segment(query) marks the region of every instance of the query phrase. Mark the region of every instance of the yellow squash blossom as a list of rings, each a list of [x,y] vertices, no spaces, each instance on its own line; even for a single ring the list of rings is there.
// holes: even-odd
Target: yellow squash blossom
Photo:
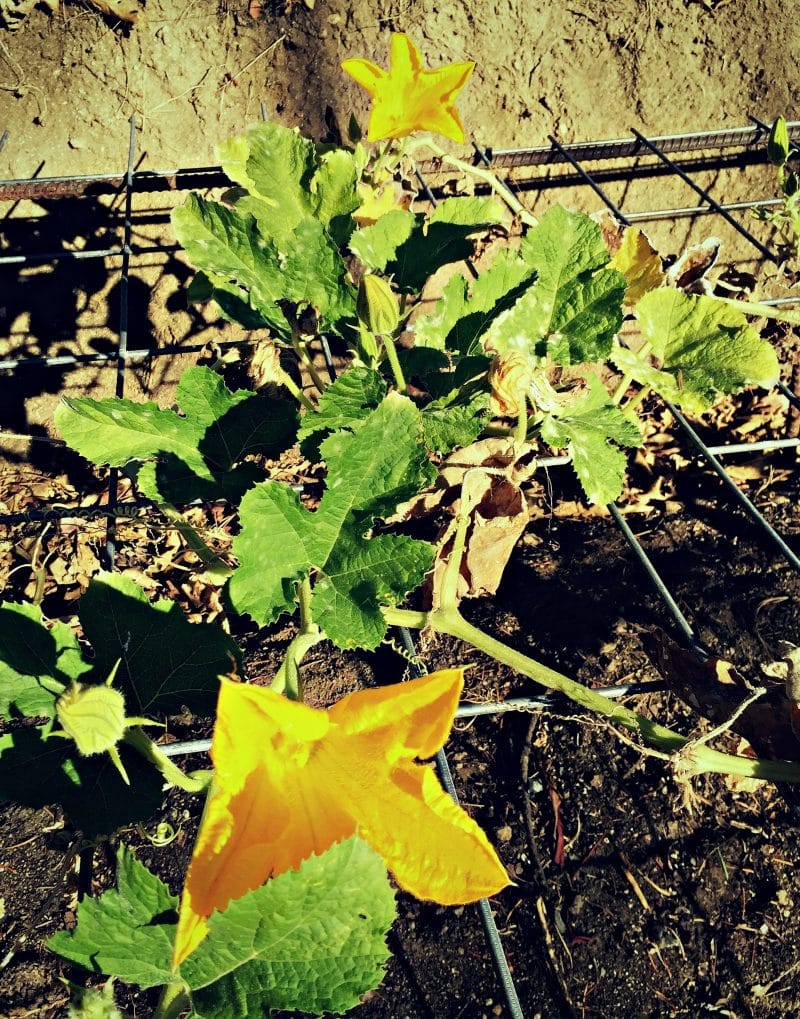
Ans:
[[[391,38],[390,67],[388,72],[366,59],[350,59],[343,62],[342,69],[372,96],[373,102],[368,128],[368,140],[373,141],[407,136],[417,130],[435,132],[460,143],[464,142],[464,128],[454,103],[456,97],[466,84],[474,67],[474,62],[453,63],[431,71],[423,68],[419,52],[412,40],[404,33],[394,33]]]
[[[463,670],[447,670],[401,684],[352,693],[325,712],[291,700],[264,688],[222,680],[212,747],[214,780],[183,891],[174,955],[175,967],[206,937],[208,916],[272,877],[298,866],[304,860],[357,833],[382,857],[400,886],[418,897],[446,905],[462,904],[499,892],[510,880],[482,830],[443,790],[430,766],[417,763],[437,753],[449,733],[463,684]]]

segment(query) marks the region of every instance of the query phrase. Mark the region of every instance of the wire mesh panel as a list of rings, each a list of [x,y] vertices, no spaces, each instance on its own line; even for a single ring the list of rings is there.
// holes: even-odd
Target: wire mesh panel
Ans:
[[[120,557],[120,529],[133,521],[146,528],[157,522],[157,508],[137,496],[128,478],[113,469],[87,483],[85,492],[63,476],[63,465],[75,466],[49,426],[54,406],[63,395],[147,397],[154,393],[168,403],[183,369],[203,353],[215,357],[226,349],[255,341],[236,327],[222,326],[209,314],[186,308],[183,291],[191,274],[169,233],[169,211],[188,190],[218,191],[226,185],[219,168],[184,168],[162,172],[136,171],[136,131],[131,121],[128,167],[124,173],[0,182],[2,209],[0,360],[2,395],[0,442],[6,454],[0,524],[18,542],[21,534],[34,545],[48,526],[93,527],[90,551],[107,569],[131,564]],[[605,206],[620,223],[644,222],[678,231],[680,251],[695,225],[724,235],[734,269],[773,267],[780,259],[771,230],[747,217],[750,209],[774,202],[765,161],[766,126],[756,123],[748,127],[650,139],[635,131],[630,138],[565,145],[553,138],[547,147],[497,152],[476,147],[475,159],[507,173],[510,187],[529,206],[577,197],[582,207]],[[721,480],[720,497],[731,517],[744,517],[774,558],[795,572],[800,568],[792,537],[772,525],[759,502],[740,486],[727,466],[753,454],[782,463],[797,450],[798,434],[780,434],[766,425],[754,440],[711,442],[675,407],[667,404],[681,448],[682,471],[694,478],[712,472]],[[708,639],[664,578],[640,535],[636,505],[611,505],[608,526],[620,529],[633,560],[661,598],[665,625],[703,656],[709,654]],[[480,910],[510,1016],[523,1015],[489,905],[483,901]],[[554,708],[552,697],[529,697],[489,704],[460,706],[459,717]],[[725,202],[726,174],[749,174],[766,188],[745,201]],[[421,165],[421,186],[434,203],[450,173],[439,161]],[[668,180],[684,198],[674,205],[655,209],[647,200],[653,180]],[[785,363],[777,395],[790,406],[787,421],[797,423],[800,401],[792,390],[793,364]],[[606,689],[608,697],[654,690],[653,684],[628,683]],[[540,462],[541,471],[563,471],[567,457],[549,457]],[[194,753],[208,744],[172,745],[169,754]],[[18,568],[11,541],[6,544],[6,567]],[[447,784],[447,760],[441,757],[438,768]],[[329,370],[335,370],[329,351],[323,351]],[[800,137],[800,124],[792,123],[792,137]],[[413,654],[408,631],[401,635]],[[791,293],[774,300],[793,302]]]

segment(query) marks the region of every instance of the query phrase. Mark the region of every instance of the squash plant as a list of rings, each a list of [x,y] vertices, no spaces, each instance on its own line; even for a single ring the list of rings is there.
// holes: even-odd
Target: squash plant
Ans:
[[[374,99],[365,144],[353,127],[350,147],[320,145],[283,126],[263,122],[219,146],[219,158],[233,185],[218,202],[193,194],[173,215],[174,229],[196,270],[189,298],[215,302],[222,316],[250,330],[267,330],[260,357],[263,374],[283,395],[230,390],[210,367],[192,367],[182,375],[174,409],[117,399],[64,399],[55,423],[69,445],[95,464],[128,468],[141,493],[180,525],[205,570],[223,587],[227,608],[264,626],[295,616],[297,631],[268,690],[243,683],[242,653],[218,624],[190,624],[170,602],[150,603],[131,581],[108,574],[94,579],[79,608],[84,644],[63,624],[48,625],[30,605],[0,607],[1,712],[25,723],[0,741],[0,788],[5,796],[34,805],[59,800],[73,826],[91,838],[151,814],[165,782],[207,795],[206,809],[180,902],[124,848],[119,851],[117,888],[79,906],[77,928],[51,938],[51,949],[88,969],[144,987],[163,987],[157,1016],[246,1017],[288,1008],[315,1014],[345,1011],[380,980],[395,900],[386,869],[402,889],[443,904],[465,903],[501,891],[509,879],[484,834],[444,793],[425,761],[445,743],[465,679],[460,669],[349,696],[325,712],[303,704],[303,657],[324,638],[343,649],[375,650],[395,625],[451,634],[630,732],[665,756],[682,776],[714,770],[797,782],[800,765],[724,755],[606,698],[476,629],[459,611],[462,597],[492,592],[528,514],[523,488],[539,450],[566,450],[588,501],[606,505],[622,492],[627,452],[643,443],[637,412],[650,390],[694,413],[749,385],[770,387],[779,379],[776,355],[747,322],[761,309],[685,293],[668,284],[660,259],[640,230],[627,229],[612,247],[598,221],[554,205],[538,222],[488,170],[472,167],[440,147],[429,131],[461,143],[464,129],[453,101],[473,70],[468,62],[428,71],[409,37],[394,34],[389,71],[357,58],[342,66]],[[206,711],[217,703],[211,774],[184,775],[141,728],[174,710]],[[433,208],[415,207],[407,182],[420,149],[477,178],[490,194],[446,198]],[[209,551],[176,507],[219,498],[239,509],[233,568]],[[324,492],[311,510],[290,484],[269,478],[259,464],[295,445],[324,471]],[[396,531],[393,524],[434,504],[450,491],[453,520],[435,544]],[[345,366],[333,382],[323,378],[310,353],[317,343],[338,345]],[[496,238],[471,279],[460,268],[479,242]],[[408,595],[425,585],[427,610],[403,607]],[[637,324],[638,338],[624,343],[619,333],[626,316]],[[431,280],[448,266],[450,276],[433,302]],[[93,1003],[113,1009],[108,984]],[[491,524],[511,504],[504,532]]]

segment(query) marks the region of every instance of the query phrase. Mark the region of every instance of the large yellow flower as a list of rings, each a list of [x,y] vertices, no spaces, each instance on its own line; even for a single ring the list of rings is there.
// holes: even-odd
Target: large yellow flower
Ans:
[[[291,701],[267,689],[222,680],[212,750],[215,777],[183,891],[173,960],[177,967],[207,934],[206,918],[229,902],[345,838],[358,834],[380,854],[400,886],[418,897],[447,905],[467,903],[500,891],[510,880],[481,829],[442,789],[431,767],[417,762],[433,756],[448,736],[463,684],[463,670],[447,670],[405,683],[351,694],[326,711]]]
[[[418,130],[439,133],[460,143],[464,142],[464,128],[453,100],[464,87],[474,68],[474,62],[453,63],[434,70],[423,69],[419,52],[412,40],[404,33],[394,33],[391,38],[390,67],[388,72],[366,59],[350,59],[343,62],[342,69],[372,96],[373,102],[368,128],[368,140],[373,141],[406,136]]]

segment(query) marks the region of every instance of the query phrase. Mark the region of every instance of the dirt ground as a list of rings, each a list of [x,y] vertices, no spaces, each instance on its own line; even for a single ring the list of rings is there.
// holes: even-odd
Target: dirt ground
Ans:
[[[750,113],[766,120],[800,111],[800,25],[793,0],[576,0],[572,2],[392,0],[247,5],[246,0],[149,0],[136,27],[121,27],[81,2],[66,3],[54,17],[37,8],[15,33],[0,32],[0,179],[123,171],[128,161],[129,117],[135,115],[137,168],[203,167],[215,164],[213,146],[262,114],[321,138],[335,136],[353,109],[364,123],[367,100],[338,70],[344,56],[363,55],[385,65],[390,31],[409,31],[430,64],[474,58],[477,71],[458,104],[469,132],[481,146],[507,147],[625,136],[632,126],[652,135],[744,126]],[[492,902],[526,1017],[769,1019],[800,1016],[797,816],[773,786],[752,788],[713,778],[698,781],[691,811],[660,761],[642,757],[605,728],[565,709],[541,715],[509,715],[460,723],[447,749],[460,793],[470,812],[485,826],[518,884]],[[470,605],[469,616],[501,638],[593,686],[657,678],[645,637],[670,621],[610,519],[584,512],[568,472],[553,471],[539,517],[519,548],[494,603]],[[702,640],[757,681],[783,639],[800,645],[800,582],[726,500],[666,427],[655,435],[652,457],[637,464],[628,498],[631,522]],[[48,933],[75,921],[75,844],[57,813],[0,806],[0,1016],[64,1019],[67,996],[58,976],[80,977],[41,948]],[[443,910],[402,898],[386,981],[353,1015],[359,1019],[487,1019],[507,1014],[475,909]],[[118,327],[119,279],[103,262],[66,262],[0,276],[0,356],[111,351]],[[62,393],[108,393],[113,370],[92,368],[5,373],[0,423],[6,432],[38,436],[30,446],[11,441],[0,464],[0,501],[5,509],[92,497],[101,487],[62,452],[47,446],[52,409]],[[121,202],[92,197],[73,203],[40,201],[0,205],[0,254],[104,246],[120,239]],[[219,323],[187,306],[181,294],[190,275],[179,256],[137,261],[130,286],[131,337],[141,347],[216,338]],[[737,460],[738,478],[796,550],[800,541],[796,459]],[[54,544],[44,608],[65,615],[98,561],[104,524],[64,528]],[[400,680],[406,664],[387,649],[376,660],[323,648],[310,661],[308,683],[322,704],[362,684]],[[119,530],[120,560],[196,614],[203,606],[162,567],[181,556],[175,536],[125,521]],[[532,694],[531,684],[443,639],[423,648],[428,668],[469,660],[469,698],[478,702]],[[197,822],[198,804],[173,793],[162,814],[180,833],[170,850],[156,849],[136,830],[123,837],[178,890]],[[744,401],[702,427],[708,441],[784,434],[785,406]],[[30,595],[29,574],[20,569],[42,529],[28,525],[0,539],[0,567],[12,598]],[[240,634],[251,675],[270,675],[289,637],[285,626]],[[127,395],[166,398],[184,362],[165,357],[131,371]],[[674,698],[661,693],[631,705],[689,733],[703,724]],[[160,196],[136,214],[137,243],[164,237],[171,196]],[[741,173],[715,181],[726,201],[752,196],[755,178]],[[108,886],[113,848],[95,850],[94,891]],[[143,994],[124,1001],[130,1015],[151,1016],[153,998]],[[682,203],[664,186],[640,202]],[[676,254],[691,236],[679,230],[663,241]],[[196,725],[173,733],[182,739],[208,731]]]
[[[475,75],[459,103],[468,132],[484,147],[541,146],[552,132],[562,141],[626,136],[632,126],[646,133],[681,133],[747,124],[748,113],[768,121],[799,106],[800,29],[793,0],[560,0],[554,3],[518,0],[443,3],[438,0],[317,0],[310,11],[302,0],[285,5],[263,2],[259,18],[250,17],[246,0],[149,0],[136,27],[120,28],[83,3],[66,3],[55,17],[36,9],[15,34],[0,33],[0,128],[10,132],[0,159],[0,179],[118,171],[127,165],[129,116],[135,115],[139,132],[137,158],[146,169],[213,164],[213,145],[259,117],[262,101],[268,117],[321,138],[336,125],[345,125],[351,109],[364,119],[367,98],[339,70],[343,58],[362,54],[385,66],[389,33],[399,29],[413,35],[429,64],[468,59],[476,60]]]

